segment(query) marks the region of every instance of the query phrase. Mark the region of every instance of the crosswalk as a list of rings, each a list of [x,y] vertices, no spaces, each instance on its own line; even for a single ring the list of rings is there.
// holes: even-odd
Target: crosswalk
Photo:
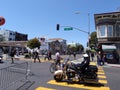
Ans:
[[[98,78],[99,80],[98,81],[99,85],[97,85],[97,84],[93,86],[91,85],[86,85],[82,83],[80,84],[75,84],[71,83],[73,84],[69,84],[66,82],[56,82],[55,80],[51,80],[47,82],[47,84],[52,85],[60,86],[65,87],[78,88],[78,89],[87,90],[110,90],[110,89],[107,84],[108,84],[107,80],[107,76],[106,78],[105,73],[102,67],[100,66],[98,66],[98,70],[97,75],[98,73]],[[35,89],[38,90],[58,90],[54,88],[53,88],[39,87]],[[95,63],[90,63],[93,65],[95,65]]]

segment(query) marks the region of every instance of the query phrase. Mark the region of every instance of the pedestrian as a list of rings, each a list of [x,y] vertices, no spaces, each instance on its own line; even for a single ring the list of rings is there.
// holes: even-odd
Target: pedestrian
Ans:
[[[10,56],[12,61],[11,64],[15,63],[14,62],[14,58],[16,51],[13,49],[11,49]]]
[[[33,52],[34,64],[36,61],[37,58],[41,64],[41,62],[39,57],[39,53],[37,51],[33,51]]]
[[[106,55],[104,53],[102,60],[102,65],[104,65],[106,60]]]
[[[100,65],[101,67],[101,53],[100,50],[97,54],[97,65],[99,66]]]
[[[49,61],[49,55],[47,50],[45,53],[44,61],[45,59],[46,61],[46,57]]]
[[[60,61],[61,59],[59,51],[58,53],[57,51],[55,55],[56,57],[56,66],[57,64],[60,65]]]
[[[51,60],[52,58],[52,56],[51,51],[48,51],[48,59]]]
[[[93,62],[94,59],[94,52],[91,52],[91,58]]]
[[[74,60],[76,59],[76,52],[73,52]]]

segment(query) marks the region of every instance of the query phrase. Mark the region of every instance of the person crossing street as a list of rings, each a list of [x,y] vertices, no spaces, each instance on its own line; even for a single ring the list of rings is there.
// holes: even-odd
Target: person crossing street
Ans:
[[[34,64],[36,61],[37,58],[41,64],[41,62],[39,57],[39,53],[36,51],[33,52]]]

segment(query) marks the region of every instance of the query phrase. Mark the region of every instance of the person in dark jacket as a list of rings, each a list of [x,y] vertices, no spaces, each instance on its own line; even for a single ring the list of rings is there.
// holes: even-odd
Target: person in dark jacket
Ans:
[[[97,54],[97,65],[99,66],[100,65],[101,67],[102,55],[101,57],[101,53],[100,50]]]
[[[74,60],[76,59],[76,52],[73,52]]]
[[[91,52],[91,58],[93,62],[94,59],[94,52]]]
[[[39,53],[36,51],[33,52],[34,63],[35,63],[37,58],[39,61],[40,62],[41,62],[39,57]]]
[[[14,62],[14,56],[16,52],[13,48],[10,53],[11,60],[12,60],[11,64],[15,63]]]

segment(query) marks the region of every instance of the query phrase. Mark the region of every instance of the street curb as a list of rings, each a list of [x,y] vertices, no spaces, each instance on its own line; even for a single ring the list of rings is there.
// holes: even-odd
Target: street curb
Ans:
[[[118,64],[107,64],[107,66],[115,67],[120,68],[120,65]]]

